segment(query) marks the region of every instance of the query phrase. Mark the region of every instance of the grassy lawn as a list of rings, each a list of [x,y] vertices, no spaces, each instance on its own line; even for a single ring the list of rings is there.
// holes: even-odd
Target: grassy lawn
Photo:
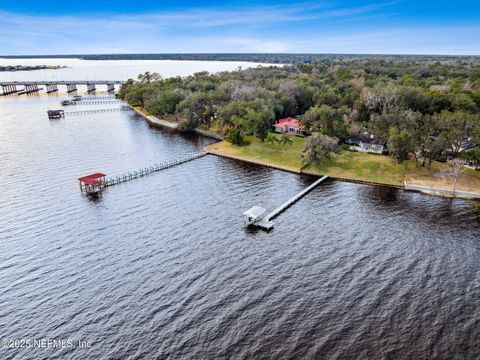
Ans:
[[[278,144],[268,144],[259,140],[254,137],[247,137],[247,140],[250,141],[250,145],[246,146],[239,146],[233,145],[225,141],[211,145],[207,149],[219,152],[224,154],[241,158],[253,161],[267,163],[284,167],[297,171],[302,167],[302,159],[300,155],[304,146],[304,139],[299,137],[290,137],[293,141],[292,146],[284,147]]]
[[[434,186],[439,180],[437,173],[448,165],[442,163],[434,162],[430,169],[422,167],[416,167],[414,160],[405,161],[396,165],[389,156],[360,153],[343,150],[341,153],[333,155],[331,159],[323,162],[320,167],[309,166],[307,170],[323,175],[355,180],[367,181],[395,185],[403,185],[405,181],[428,183]],[[253,137],[247,137],[251,144],[247,146],[236,146],[225,141],[208,146],[209,150],[236,157],[249,161],[267,163],[299,171],[302,166],[301,152],[304,146],[304,138],[298,137],[291,137],[293,145],[285,147],[279,144],[267,144]],[[469,171],[467,175],[480,179],[480,171]]]

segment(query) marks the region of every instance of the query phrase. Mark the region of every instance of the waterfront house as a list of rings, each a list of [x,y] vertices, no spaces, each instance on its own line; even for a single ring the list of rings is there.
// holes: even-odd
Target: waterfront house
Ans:
[[[383,154],[386,149],[386,140],[378,138],[372,135],[365,134],[365,135],[354,136],[347,138],[345,142],[350,145],[350,150],[359,152],[379,154]]]
[[[469,151],[476,148],[477,147],[477,143],[474,141],[472,137],[466,137],[459,147],[459,152],[465,151]]]
[[[273,126],[276,133],[288,134],[293,135],[305,135],[305,132],[302,125],[300,124],[296,118],[286,117],[288,118],[279,119]]]

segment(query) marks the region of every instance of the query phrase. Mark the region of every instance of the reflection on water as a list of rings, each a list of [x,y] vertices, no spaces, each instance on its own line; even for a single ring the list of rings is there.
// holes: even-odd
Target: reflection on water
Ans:
[[[163,358],[180,359],[246,358],[427,359],[478,358],[480,279],[479,211],[466,201],[455,201],[396,190],[327,180],[277,218],[271,233],[243,228],[242,211],[256,204],[272,209],[311,183],[311,178],[209,156],[140,179],[109,188],[94,202],[81,195],[76,178],[98,170],[113,176],[191,153],[212,140],[149,128],[146,122],[130,113],[109,113],[70,117],[57,121],[47,121],[45,110],[58,104],[59,98],[47,96],[0,99],[0,182],[3,190],[0,211],[0,319],[0,334],[7,339],[78,339],[92,342],[91,349],[0,349],[1,359],[62,358]]]

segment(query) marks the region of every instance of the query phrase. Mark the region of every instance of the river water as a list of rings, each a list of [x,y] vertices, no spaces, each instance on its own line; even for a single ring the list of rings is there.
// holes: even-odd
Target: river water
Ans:
[[[0,81],[54,81],[79,80],[84,81],[107,80],[113,80],[124,81],[130,78],[137,78],[138,74],[148,71],[153,72],[157,72],[164,77],[179,76],[185,76],[190,75],[196,72],[205,71],[214,72],[235,70],[239,68],[246,68],[260,66],[271,66],[271,64],[252,63],[246,62],[218,61],[184,61],[162,60],[119,60],[115,61],[68,59],[10,59],[0,58],[0,66],[15,65],[33,66],[35,65],[64,66],[64,68],[49,70],[17,71],[13,72],[0,72]]]
[[[193,135],[188,136],[150,128],[144,120],[129,112],[91,114],[48,121],[45,109],[58,107],[59,96],[13,96],[0,99],[0,183],[1,187],[0,226],[0,338],[14,340],[80,340],[90,343],[91,347],[45,347],[0,349],[0,359],[429,359],[479,359],[480,313],[480,213],[471,202],[438,198],[398,190],[331,181],[326,181],[275,220],[275,229],[269,233],[243,228],[242,211],[256,204],[272,209],[311,183],[315,179],[209,156],[108,189],[95,202],[80,194],[76,178],[98,170],[112,176],[192,153],[213,140]]]

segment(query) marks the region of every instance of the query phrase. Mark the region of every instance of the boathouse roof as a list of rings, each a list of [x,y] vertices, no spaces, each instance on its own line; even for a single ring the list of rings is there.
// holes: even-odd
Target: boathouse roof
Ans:
[[[101,173],[97,172],[80,178],[78,178],[78,180],[89,185],[97,185],[101,183],[98,179],[106,176],[106,174]]]
[[[80,181],[88,185],[98,185],[102,182],[96,179],[85,177],[79,179]]]

